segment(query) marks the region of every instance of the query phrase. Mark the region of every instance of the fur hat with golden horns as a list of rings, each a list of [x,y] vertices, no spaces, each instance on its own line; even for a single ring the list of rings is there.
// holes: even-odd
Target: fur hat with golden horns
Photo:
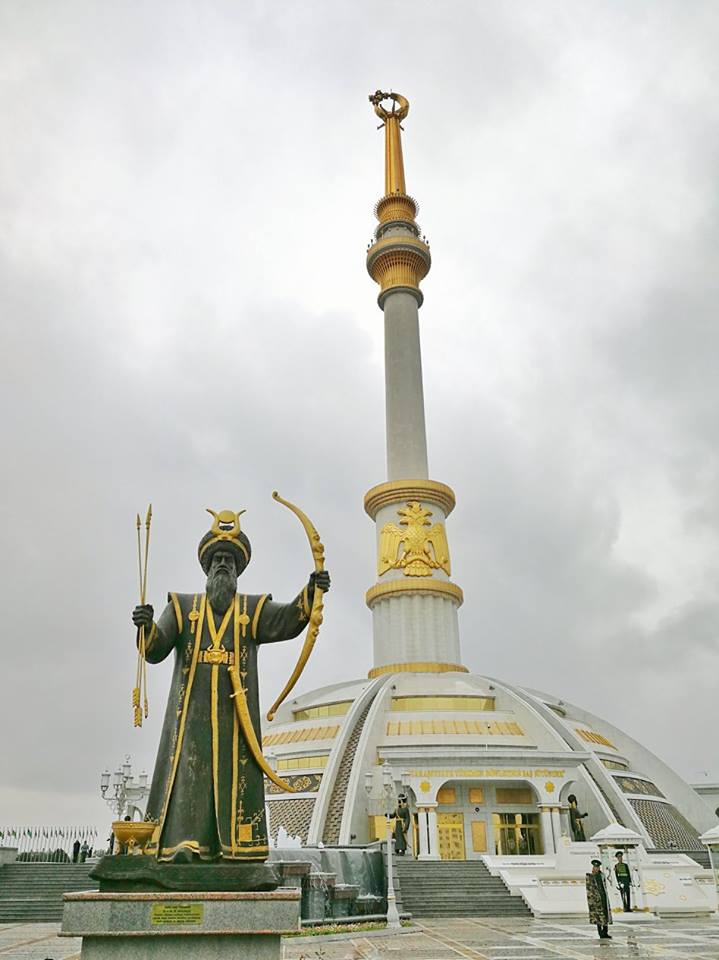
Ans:
[[[238,576],[250,562],[251,554],[251,547],[249,539],[240,529],[239,516],[246,511],[234,512],[230,510],[224,510],[217,512],[207,507],[208,512],[214,517],[214,522],[211,528],[202,538],[198,547],[198,557],[204,572],[208,573],[214,553],[219,549],[230,549],[234,555]]]

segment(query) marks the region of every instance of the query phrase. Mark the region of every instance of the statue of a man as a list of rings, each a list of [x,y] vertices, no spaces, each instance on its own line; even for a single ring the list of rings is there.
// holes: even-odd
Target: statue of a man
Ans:
[[[168,604],[156,623],[152,605],[136,606],[131,617],[136,627],[145,627],[147,661],[159,664],[174,650],[175,664],[147,808],[147,818],[159,822],[146,851],[160,860],[185,863],[197,860],[266,861],[269,851],[265,812],[263,775],[238,722],[228,668],[237,666],[257,740],[261,743],[257,666],[257,645],[296,638],[307,625],[316,586],[326,592],[331,584],[328,572],[315,572],[295,599],[287,604],[274,603],[270,595],[245,595],[237,592],[237,581],[252,557],[250,543],[240,528],[238,514],[223,510],[197,548],[199,561],[207,577],[205,594],[168,594]]]

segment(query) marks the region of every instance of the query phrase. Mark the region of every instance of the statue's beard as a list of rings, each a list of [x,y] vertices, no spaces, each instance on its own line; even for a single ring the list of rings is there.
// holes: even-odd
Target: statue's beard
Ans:
[[[218,612],[225,612],[231,603],[236,591],[237,579],[234,575],[224,570],[220,570],[208,575],[206,586],[206,591],[209,602],[213,609]]]

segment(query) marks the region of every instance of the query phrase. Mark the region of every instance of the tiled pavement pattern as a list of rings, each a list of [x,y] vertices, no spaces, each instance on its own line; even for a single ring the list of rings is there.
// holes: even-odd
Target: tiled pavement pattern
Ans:
[[[310,938],[284,945],[283,960],[459,960],[561,960],[568,957],[574,960],[624,960],[628,958],[643,960],[719,960],[719,921],[711,919],[666,920],[636,928],[615,924],[612,929],[613,941],[600,942],[590,925],[567,921],[543,921],[509,918],[505,919],[447,919],[417,922],[419,930],[394,937],[357,937],[349,940],[327,941],[322,938]],[[80,941],[56,937],[58,924],[0,924],[0,960],[75,960],[79,957]]]

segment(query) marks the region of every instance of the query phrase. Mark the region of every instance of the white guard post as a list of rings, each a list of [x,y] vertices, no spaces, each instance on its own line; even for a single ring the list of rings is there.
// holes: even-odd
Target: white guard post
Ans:
[[[658,919],[646,905],[646,898],[644,889],[641,853],[643,849],[642,839],[639,834],[616,823],[612,823],[591,837],[591,841],[598,846],[607,891],[614,921],[630,923],[644,922]],[[630,870],[631,882],[631,913],[624,912],[621,895],[614,870],[617,852],[622,852]]]
[[[713,875],[717,902],[717,910],[713,915],[715,919],[719,919],[719,825],[700,837],[701,842],[707,847],[709,853],[712,875]]]

